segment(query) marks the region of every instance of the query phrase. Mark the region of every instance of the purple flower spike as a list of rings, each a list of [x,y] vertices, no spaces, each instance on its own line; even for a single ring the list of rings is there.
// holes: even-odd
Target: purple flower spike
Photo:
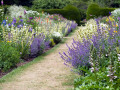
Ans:
[[[109,12],[109,15],[111,15],[111,12]]]

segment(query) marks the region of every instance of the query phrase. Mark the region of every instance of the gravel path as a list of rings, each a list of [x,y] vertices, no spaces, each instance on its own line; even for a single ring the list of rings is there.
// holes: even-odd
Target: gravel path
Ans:
[[[72,38],[74,38],[76,36],[74,32],[73,35],[70,37],[68,37],[67,41],[55,50],[55,51],[44,57],[44,60],[40,61],[37,63],[30,66],[26,69],[19,75],[16,75],[13,80],[9,82],[1,83],[0,87],[3,87],[0,89],[5,90],[72,90],[73,86],[74,85],[68,85],[64,83],[68,81],[69,81],[70,78],[72,78],[72,76],[78,76],[74,74],[76,73],[71,72],[70,69],[63,64],[64,62],[60,57],[59,52],[67,51],[67,50],[66,42],[69,45],[72,43]],[[71,82],[73,81],[72,79]]]

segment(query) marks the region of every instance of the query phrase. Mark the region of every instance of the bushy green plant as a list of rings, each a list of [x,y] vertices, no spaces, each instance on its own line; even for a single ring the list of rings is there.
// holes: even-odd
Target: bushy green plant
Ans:
[[[33,8],[38,9],[42,8],[43,9],[59,9],[65,7],[68,3],[69,5],[69,0],[34,0],[33,3]]]
[[[111,0],[89,0],[89,3],[92,2],[99,4],[101,7],[119,7],[120,1],[118,0],[113,0],[115,1]]]
[[[10,68],[16,66],[16,65],[20,60],[20,55],[18,51],[17,52],[16,48],[11,47],[10,42],[0,42],[0,70],[5,71],[9,70]]]
[[[93,3],[91,4],[90,4],[87,10],[87,17],[86,18],[87,20],[92,18],[96,18],[100,16],[109,16],[110,14],[108,13],[112,11],[116,9],[114,8],[102,8],[97,4]]]
[[[70,5],[68,5],[62,9],[48,9],[42,10],[50,14],[59,14],[63,16],[65,18],[71,20],[75,20],[78,25],[80,25],[81,18],[82,14],[80,14],[80,10],[79,12],[78,8],[75,8],[77,7]]]

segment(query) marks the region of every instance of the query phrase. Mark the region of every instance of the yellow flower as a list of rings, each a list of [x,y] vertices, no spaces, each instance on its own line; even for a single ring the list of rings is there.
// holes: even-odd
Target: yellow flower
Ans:
[[[117,31],[114,31],[114,33],[117,33]]]
[[[12,42],[10,41],[6,41],[10,43]]]
[[[111,30],[110,27],[109,30]]]
[[[118,26],[116,23],[116,28]]]
[[[110,17],[106,19],[107,23],[110,19],[110,21],[114,21],[114,19],[113,18],[109,16]]]

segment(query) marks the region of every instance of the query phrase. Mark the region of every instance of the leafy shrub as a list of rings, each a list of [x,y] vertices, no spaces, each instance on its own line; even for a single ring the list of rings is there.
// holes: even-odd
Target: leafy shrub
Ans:
[[[82,20],[86,18],[86,11],[88,7],[88,0],[70,0],[70,4],[78,8],[80,13],[81,20]]]
[[[76,9],[76,7],[71,5],[68,5],[62,9],[48,9],[42,10],[50,14],[61,14],[63,17],[68,19],[69,20],[75,20],[78,25],[80,24],[81,16],[79,11],[77,7]]]
[[[90,4],[87,10],[87,18],[86,16],[87,20],[88,20],[88,19],[97,17],[102,16],[109,16],[110,14],[108,13],[112,11],[116,9],[114,8],[104,8],[98,7],[100,6],[94,3],[93,3],[91,4]]]
[[[34,0],[33,3],[33,8],[37,9],[41,9],[39,8],[44,9],[59,9],[65,7],[68,3],[69,5],[69,0]]]
[[[10,42],[9,43],[5,42],[0,42],[0,70],[5,71],[9,70],[10,68],[16,66],[16,65],[20,60],[20,55],[18,51],[17,52],[16,48],[11,47]]]

